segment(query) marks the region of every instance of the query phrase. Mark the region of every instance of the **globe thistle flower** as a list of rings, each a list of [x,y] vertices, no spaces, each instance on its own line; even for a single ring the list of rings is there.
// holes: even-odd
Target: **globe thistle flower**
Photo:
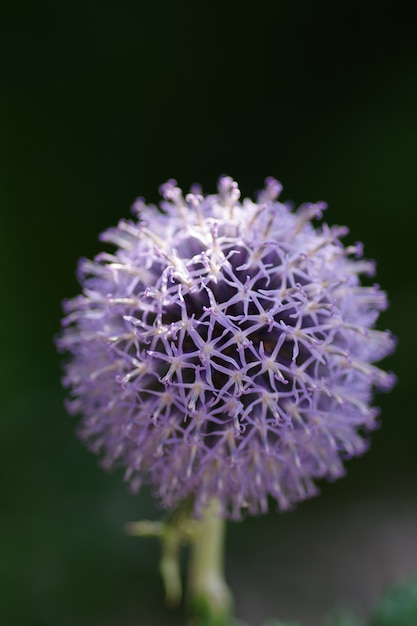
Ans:
[[[102,241],[116,245],[115,253],[102,252],[93,260],[80,260],[78,275],[84,293],[64,303],[66,315],[58,346],[69,353],[64,384],[71,389],[70,413],[83,415],[79,435],[101,457],[104,467],[123,466],[132,490],[150,482],[162,506],[170,509],[191,496],[197,515],[214,496],[219,500],[223,516],[238,517],[245,507],[252,514],[266,511],[270,495],[282,511],[316,493],[315,478],[335,479],[343,475],[343,460],[363,453],[368,445],[367,433],[376,427],[378,410],[370,405],[374,389],[388,391],[395,378],[372,364],[389,354],[395,345],[391,334],[373,328],[380,311],[387,307],[386,295],[376,286],[362,286],[358,276],[374,274],[374,263],[362,259],[362,244],[344,247],[339,239],[348,233],[346,227],[313,226],[311,220],[321,218],[325,203],[305,204],[294,212],[278,199],[282,185],[270,177],[255,201],[241,200],[237,184],[228,176],[220,178],[216,195],[203,196],[196,185],[185,198],[173,179],[161,186],[161,211],[138,198],[133,207],[134,220],[123,220],[100,236]]]

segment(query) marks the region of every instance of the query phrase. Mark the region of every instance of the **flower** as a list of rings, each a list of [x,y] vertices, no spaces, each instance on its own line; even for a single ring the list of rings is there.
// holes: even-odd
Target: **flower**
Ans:
[[[133,207],[134,220],[124,220],[100,236],[102,241],[116,245],[115,253],[102,252],[93,260],[80,260],[78,274],[84,293],[64,303],[66,315],[57,346],[69,353],[64,384],[71,389],[70,412],[82,414],[80,437],[99,455],[105,467],[125,466],[125,478],[136,491],[143,482],[151,483],[162,506],[170,508],[191,497],[197,514],[214,496],[221,502],[223,516],[239,517],[245,506],[251,514],[265,512],[271,495],[282,511],[317,492],[314,479],[341,477],[344,459],[364,453],[368,445],[367,432],[377,427],[378,410],[370,405],[374,388],[388,391],[396,378],[372,365],[392,351],[395,343],[391,334],[373,328],[380,311],[387,307],[386,295],[376,286],[362,286],[358,276],[374,274],[374,263],[362,259],[362,244],[344,247],[339,239],[348,233],[346,227],[313,226],[310,220],[321,217],[325,203],[303,204],[296,212],[277,200],[282,185],[270,177],[255,201],[241,200],[238,186],[229,176],[220,177],[217,194],[204,196],[196,185],[185,198],[173,179],[161,186],[161,211],[138,198]]]

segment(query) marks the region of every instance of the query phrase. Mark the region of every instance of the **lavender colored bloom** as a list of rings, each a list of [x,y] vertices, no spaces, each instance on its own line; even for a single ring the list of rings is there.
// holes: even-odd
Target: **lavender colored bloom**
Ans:
[[[373,328],[380,311],[387,307],[386,295],[376,286],[361,286],[359,275],[374,275],[374,263],[363,259],[361,244],[345,247],[339,241],[347,232],[346,227],[312,226],[311,219],[321,217],[325,203],[304,204],[295,212],[277,200],[282,185],[270,177],[255,202],[247,198],[241,202],[237,184],[230,177],[221,177],[216,195],[203,196],[197,186],[185,197],[172,179],[161,187],[161,211],[138,198],[133,208],[136,220],[123,220],[100,236],[102,241],[115,244],[116,252],[99,254],[94,261],[80,260],[78,275],[84,293],[64,304],[66,314],[58,347],[70,353],[63,384],[71,389],[70,412],[83,414],[80,435],[102,459],[105,467],[120,465],[126,468],[125,478],[136,491],[143,482],[151,483],[160,502],[168,509],[192,496],[197,514],[213,496],[220,500],[224,516],[238,517],[245,506],[253,514],[266,511],[268,496],[273,496],[282,511],[316,493],[314,478],[336,479],[344,473],[342,460],[363,453],[368,446],[366,433],[376,427],[378,410],[370,406],[373,389],[390,390],[395,378],[372,364],[392,352],[395,342],[390,334]]]

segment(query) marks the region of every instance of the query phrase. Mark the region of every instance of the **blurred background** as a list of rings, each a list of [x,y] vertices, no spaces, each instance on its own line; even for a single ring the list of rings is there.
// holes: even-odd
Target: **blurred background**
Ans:
[[[366,257],[378,259],[377,279],[390,294],[391,308],[381,316],[380,328],[391,328],[399,338],[398,352],[383,365],[397,373],[400,380],[392,395],[376,398],[382,409],[382,428],[373,435],[370,453],[349,463],[347,477],[334,484],[323,484],[321,496],[284,515],[274,513],[228,526],[227,576],[236,593],[237,615],[254,626],[273,616],[318,626],[332,606],[347,605],[364,617],[383,588],[417,572],[416,434],[415,372],[417,295],[415,230],[417,198],[417,53],[415,4],[399,0],[390,2],[262,0],[255,2],[162,2],[74,0],[70,3],[4,3],[0,28],[1,66],[0,101],[1,300],[0,541],[0,624],[7,626],[172,626],[183,624],[183,612],[166,609],[158,569],[159,546],[153,541],[126,537],[122,525],[129,520],[161,517],[148,492],[130,496],[118,472],[106,475],[74,436],[76,421],[65,414],[59,360],[52,342],[60,324],[61,300],[78,292],[74,271],[78,257],[99,253],[98,233],[129,214],[129,207],[138,194],[156,203],[160,183],[173,176],[185,190],[196,180],[211,194],[222,172],[237,178],[245,197],[261,187],[266,176],[276,176],[284,185],[284,200],[328,202],[327,221],[350,225],[347,242],[364,241]]]

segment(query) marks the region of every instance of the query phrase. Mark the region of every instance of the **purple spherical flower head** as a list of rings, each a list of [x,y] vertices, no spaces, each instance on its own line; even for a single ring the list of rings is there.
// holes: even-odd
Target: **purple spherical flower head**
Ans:
[[[270,178],[255,202],[247,198],[241,203],[238,185],[226,175],[219,180],[218,195],[203,196],[197,187],[185,197],[172,179],[162,186],[161,211],[139,199],[132,208],[138,219],[124,220],[100,237],[116,246],[115,253],[101,253],[93,261],[81,260],[78,274],[84,293],[64,304],[66,314],[58,348],[70,352],[64,384],[71,389],[70,412],[83,414],[80,435],[108,468],[117,464],[126,467],[125,477],[135,491],[144,482],[151,483],[161,504],[170,509],[191,496],[197,515],[213,496],[219,499],[224,516],[238,517],[245,506],[251,514],[266,510],[268,496],[272,496],[283,510],[316,493],[314,478],[339,478],[343,473],[343,459],[363,453],[367,446],[366,433],[377,425],[377,409],[370,406],[373,389],[389,390],[395,379],[372,364],[394,350],[393,336],[373,328],[380,311],[386,308],[386,295],[376,286],[361,286],[359,274],[373,275],[374,263],[361,259],[361,245],[344,247],[339,240],[348,230],[343,227],[313,227],[310,220],[321,217],[324,203],[302,205],[295,213],[277,199],[282,185]]]

